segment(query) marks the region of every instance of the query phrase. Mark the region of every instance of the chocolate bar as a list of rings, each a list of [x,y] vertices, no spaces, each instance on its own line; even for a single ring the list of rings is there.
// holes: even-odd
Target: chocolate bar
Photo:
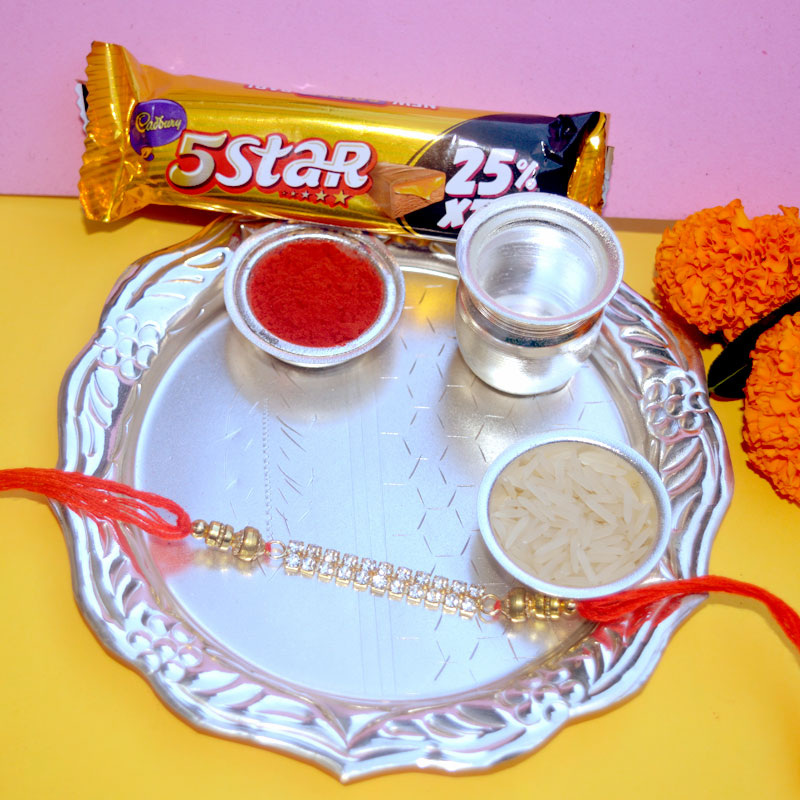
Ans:
[[[598,111],[557,117],[490,113],[438,107],[325,97],[277,91],[261,85],[228,83],[191,76],[178,76],[140,64],[120,45],[94,42],[87,63],[88,121],[79,196],[88,219],[113,221],[152,203],[360,228],[384,234],[452,240],[471,213],[494,198],[512,192],[541,191],[569,196],[598,212],[602,208],[606,166],[606,115]]]

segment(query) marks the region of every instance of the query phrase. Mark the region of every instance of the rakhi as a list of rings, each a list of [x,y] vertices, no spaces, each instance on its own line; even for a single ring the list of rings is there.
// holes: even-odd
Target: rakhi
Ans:
[[[659,601],[712,592],[720,592],[748,597],[762,602],[796,648],[800,651],[800,616],[786,602],[759,586],[723,577],[708,575],[641,586],[601,598],[574,601],[540,594],[515,586],[503,599],[482,588],[382,562],[340,554],[317,545],[264,539],[256,528],[248,526],[239,531],[223,523],[194,520],[178,503],[154,493],[142,491],[119,482],[80,473],[38,468],[0,469],[0,492],[18,490],[40,494],[92,519],[134,525],[146,534],[169,541],[194,537],[247,563],[267,558],[281,560],[287,574],[299,574],[401,600],[433,610],[469,618],[479,614],[486,619],[503,619],[516,623],[531,619],[556,619],[577,614],[592,623],[609,624],[629,617],[634,628],[655,617],[656,622],[671,612],[670,604],[656,612],[655,606]]]

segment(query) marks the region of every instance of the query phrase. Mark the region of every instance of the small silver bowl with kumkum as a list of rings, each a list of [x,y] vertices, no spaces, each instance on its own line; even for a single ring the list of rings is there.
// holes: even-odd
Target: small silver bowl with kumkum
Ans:
[[[489,466],[478,492],[478,517],[480,530],[487,547],[499,564],[525,585],[550,596],[580,600],[615,594],[642,581],[656,566],[668,546],[672,526],[671,507],[667,492],[657,471],[639,452],[624,444],[575,431],[556,431],[528,437],[505,451]]]
[[[268,228],[248,238],[238,246],[225,276],[224,297],[227,310],[235,326],[254,345],[283,362],[303,367],[326,367],[344,363],[369,351],[385,339],[398,321],[404,302],[404,279],[401,271],[381,241],[367,234],[343,232],[317,226],[288,224]]]

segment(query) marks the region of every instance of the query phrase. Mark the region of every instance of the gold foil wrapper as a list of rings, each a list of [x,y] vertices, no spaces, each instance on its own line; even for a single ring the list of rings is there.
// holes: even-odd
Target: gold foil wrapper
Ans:
[[[176,205],[226,212],[361,228],[392,235],[415,235],[430,239],[453,239],[469,214],[496,196],[517,191],[546,191],[569,196],[601,212],[606,174],[606,115],[600,112],[552,117],[495,113],[313,96],[190,76],[177,76],[140,64],[121,45],[93,43],[87,64],[88,122],[85,152],[79,187],[82,206],[90,220],[114,221],[150,204]]]

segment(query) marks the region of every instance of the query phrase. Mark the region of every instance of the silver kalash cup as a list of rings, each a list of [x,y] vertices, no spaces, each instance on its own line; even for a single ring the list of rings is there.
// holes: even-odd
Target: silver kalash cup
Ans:
[[[529,395],[552,391],[564,386],[591,353],[601,329],[604,308],[615,294],[622,280],[623,256],[617,236],[599,216],[581,204],[561,196],[542,193],[519,193],[497,198],[470,216],[457,238],[456,257],[461,279],[457,291],[455,328],[462,357],[479,378],[499,390],[516,395]]]

